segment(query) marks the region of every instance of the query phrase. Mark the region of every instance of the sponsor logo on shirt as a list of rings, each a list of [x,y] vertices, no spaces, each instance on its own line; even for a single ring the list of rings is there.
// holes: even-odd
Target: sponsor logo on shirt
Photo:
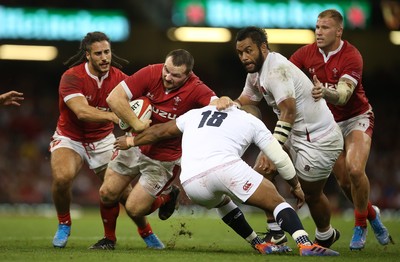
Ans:
[[[153,106],[153,113],[157,114],[158,115],[163,118],[172,120],[177,118],[177,114],[175,114],[161,110]]]
[[[337,85],[336,84],[328,83],[323,83],[323,86],[326,88],[335,90],[337,87]]]

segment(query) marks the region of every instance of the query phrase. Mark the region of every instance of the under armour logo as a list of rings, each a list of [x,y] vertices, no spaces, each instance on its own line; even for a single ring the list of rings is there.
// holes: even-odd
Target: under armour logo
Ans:
[[[146,98],[147,96],[150,100],[154,100],[154,94],[153,94],[149,92],[146,94]]]

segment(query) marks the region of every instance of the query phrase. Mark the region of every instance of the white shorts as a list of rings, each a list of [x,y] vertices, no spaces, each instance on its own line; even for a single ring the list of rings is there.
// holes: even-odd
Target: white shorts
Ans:
[[[240,159],[220,165],[195,176],[181,183],[188,197],[195,203],[210,209],[215,207],[223,201],[225,195],[229,196],[234,200],[244,203],[252,195],[262,182],[263,176],[258,173],[245,162]]]
[[[331,131],[327,133],[327,135],[322,137],[315,141],[311,142],[307,140],[304,136],[298,136],[291,134],[285,145],[289,148],[289,153],[296,170],[297,175],[304,180],[311,182],[327,179],[329,176],[338,157],[342,151],[344,146],[343,138],[339,126],[335,124]]]
[[[128,176],[134,178],[140,174],[139,183],[147,190],[149,194],[155,197],[161,194],[164,190],[168,188],[175,178],[179,175],[180,169],[180,159],[173,161],[160,161],[152,159],[141,153],[140,149],[137,147],[133,147],[127,150],[116,150],[110,162],[109,161],[108,167],[121,175]]]
[[[347,137],[351,131],[358,130],[364,132],[370,136],[371,138],[372,136],[374,124],[374,114],[371,107],[370,109],[369,109],[369,110],[362,114],[346,120],[339,122],[338,123],[338,124],[342,131],[344,137]]]
[[[50,153],[59,148],[67,148],[71,149],[81,156],[82,159],[87,162],[89,168],[97,173],[105,169],[112,156],[113,152],[113,144],[115,140],[115,137],[113,133],[111,133],[100,141],[89,143],[84,143],[77,141],[72,140],[65,136],[60,135],[56,131],[53,135],[50,144]]]

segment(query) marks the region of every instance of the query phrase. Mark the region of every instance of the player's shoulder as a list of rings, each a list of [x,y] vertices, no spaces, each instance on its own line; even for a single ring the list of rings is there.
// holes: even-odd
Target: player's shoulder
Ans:
[[[109,72],[112,74],[125,74],[120,68],[113,66],[111,66]]]
[[[83,74],[85,71],[85,65],[86,64],[82,63],[80,64],[79,64],[75,66],[69,68],[62,74],[65,75],[74,75],[78,76],[83,75]]]
[[[77,65],[72,67],[68,69],[63,73],[61,78],[61,82],[65,82],[70,83],[72,82],[83,81],[83,80],[87,74],[85,71],[84,63]]]
[[[290,66],[291,64],[287,58],[281,54],[276,52],[270,52],[267,57],[266,66],[263,66],[262,70],[263,74],[267,74],[266,73],[270,74],[274,74],[280,72],[281,72],[282,68],[287,70]]]
[[[206,96],[210,98],[212,97],[210,96],[215,96],[215,92],[206,84],[196,75],[192,72],[190,76],[188,79],[185,83],[180,89],[181,91],[190,93],[190,95],[193,99],[197,100],[197,96]]]
[[[144,75],[146,79],[157,79],[161,77],[162,67],[163,69],[163,64],[159,63],[160,64],[150,64],[146,66],[143,67],[134,73],[132,76],[137,76],[135,77],[143,78]]]
[[[271,57],[270,58],[266,57],[271,61],[268,63],[270,67],[277,67],[286,66],[290,63],[289,62],[288,58],[281,54],[276,52],[271,52],[267,55]]]
[[[124,79],[125,78],[128,76],[120,69],[116,67],[112,66],[111,65],[109,73],[111,77],[115,77]]]
[[[186,83],[187,83],[187,86],[199,86],[201,85],[208,88],[208,86],[204,84],[202,80],[193,72],[192,72],[189,77]]]
[[[295,51],[293,55],[305,55],[313,53],[318,51],[319,48],[317,46],[315,42],[310,44],[304,45],[302,46]]]
[[[234,123],[242,129],[246,129],[248,133],[249,132],[255,134],[261,130],[262,129],[266,128],[265,125],[262,120],[252,114],[256,112],[247,111],[240,109],[236,109],[231,111],[231,112],[235,117]]]
[[[162,71],[163,65],[162,63],[157,63],[159,64],[150,64],[142,68],[143,70],[152,72],[153,73],[157,73],[161,71]]]
[[[356,47],[346,40],[344,40],[343,47],[343,52],[347,54],[348,55],[356,56],[360,56],[361,58],[361,53],[359,51]]]

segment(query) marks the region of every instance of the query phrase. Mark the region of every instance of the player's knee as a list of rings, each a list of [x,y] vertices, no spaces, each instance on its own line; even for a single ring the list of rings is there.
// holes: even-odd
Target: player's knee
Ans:
[[[107,187],[101,186],[100,190],[99,188],[99,193],[101,200],[104,204],[110,204],[114,203],[118,201],[118,195],[111,192]]]
[[[323,197],[323,193],[319,191],[317,192],[318,191],[311,193],[306,193],[305,191],[305,201],[308,205],[312,205],[320,202],[322,197]]]
[[[139,212],[141,211],[135,203],[132,203],[132,201],[126,201],[125,206],[126,211],[129,216],[133,219],[139,217],[141,217],[145,215],[143,212]]]
[[[352,183],[352,184],[356,183],[362,179],[365,175],[365,171],[361,168],[360,167],[355,165],[352,165],[348,167],[348,172],[350,179]]]
[[[67,189],[71,188],[73,180],[73,177],[66,175],[59,174],[55,175],[53,173],[53,183],[52,181],[53,187],[54,187],[61,190],[62,189]]]

